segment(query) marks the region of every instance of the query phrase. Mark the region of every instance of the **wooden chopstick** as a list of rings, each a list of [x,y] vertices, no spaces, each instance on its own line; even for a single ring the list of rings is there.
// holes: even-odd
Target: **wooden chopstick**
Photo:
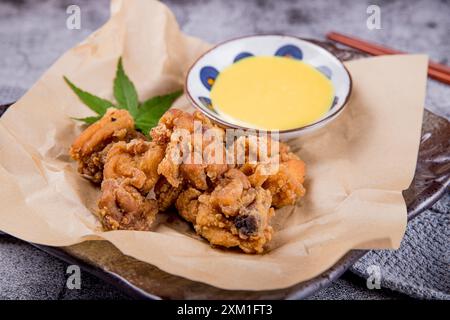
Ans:
[[[330,32],[325,36],[329,39],[373,55],[400,54],[404,54],[405,52],[400,51],[389,48],[376,44],[370,43],[366,41],[353,37],[348,36],[338,33],[334,32]],[[440,64],[429,60],[428,75],[433,78],[446,84],[450,84],[450,67],[445,65]]]

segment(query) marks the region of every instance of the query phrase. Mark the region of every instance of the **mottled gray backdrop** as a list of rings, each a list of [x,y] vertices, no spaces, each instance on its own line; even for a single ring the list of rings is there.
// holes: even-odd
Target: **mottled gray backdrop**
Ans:
[[[174,12],[183,30],[187,33],[214,43],[236,36],[258,33],[283,33],[323,39],[326,33],[332,30],[357,36],[405,51],[429,54],[431,58],[439,62],[448,64],[450,59],[450,2],[445,0],[381,1],[322,1],[214,0],[169,0],[165,2]],[[82,0],[47,0],[43,1],[21,0],[2,0],[0,6],[0,103],[11,102],[20,97],[62,53],[83,39],[107,20],[109,13],[109,0],[92,1]],[[103,282],[83,272],[81,290],[68,290],[65,286],[65,264],[25,243],[7,236],[0,236],[0,299],[22,299],[125,298],[122,294]],[[311,298],[318,299],[389,299],[407,297],[387,289],[377,290],[366,289],[364,280],[348,272],[344,277]],[[426,106],[435,113],[450,118],[450,91],[448,87],[429,80]],[[66,26],[66,9],[71,3],[81,7],[81,30],[68,30]],[[369,4],[378,4],[381,9],[381,30],[368,30],[366,23],[367,15],[366,10]]]

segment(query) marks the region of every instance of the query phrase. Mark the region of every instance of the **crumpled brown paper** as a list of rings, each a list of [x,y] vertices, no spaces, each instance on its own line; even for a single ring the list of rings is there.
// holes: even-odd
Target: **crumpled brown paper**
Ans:
[[[182,87],[187,68],[209,45],[181,33],[171,12],[159,2],[141,0],[125,1],[112,1],[112,17],[106,24],[82,43],[65,53],[23,97],[0,119],[0,229],[23,240],[54,246],[65,246],[86,240],[107,239],[124,253],[154,265],[167,272],[223,288],[257,290],[282,288],[316,276],[331,266],[350,249],[366,249],[397,248],[404,233],[406,222],[406,208],[401,191],[409,186],[414,174],[419,143],[426,79],[427,57],[420,55],[388,56],[361,60],[345,64],[353,77],[353,92],[349,106],[336,121],[313,134],[291,142],[293,148],[307,164],[307,196],[296,206],[279,209],[275,221],[276,233],[269,252],[263,255],[249,255],[212,248],[178,220],[162,222],[154,232],[115,231],[102,233],[99,223],[91,212],[95,210],[98,190],[76,172],[76,165],[68,155],[68,148],[81,130],[80,125],[69,118],[90,115],[90,111],[80,102],[63,81],[63,74],[83,88],[106,98],[112,98],[112,83],[118,57],[123,56],[125,69],[137,87],[141,100]],[[182,97],[176,104],[186,107],[187,101]]]

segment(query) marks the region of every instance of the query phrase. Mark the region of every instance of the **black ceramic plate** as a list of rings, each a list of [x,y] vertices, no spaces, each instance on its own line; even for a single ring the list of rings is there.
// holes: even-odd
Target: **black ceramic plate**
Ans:
[[[315,278],[284,289],[264,291],[237,291],[225,290],[169,274],[151,265],[124,255],[112,245],[105,241],[88,241],[83,243],[68,247],[51,247],[39,245],[35,246],[71,264],[77,264],[85,270],[114,285],[133,297],[151,299],[299,299],[307,297],[318,290],[327,286],[341,275],[368,251],[356,250],[350,251],[331,268]],[[415,177],[410,187],[403,192],[408,209],[408,219],[410,220],[434,204],[444,193],[450,185],[450,122],[426,110],[424,115],[421,141]],[[344,61],[361,58],[365,55],[352,50],[343,50],[327,42],[313,41],[327,49]],[[0,106],[0,115],[7,109],[8,105]]]

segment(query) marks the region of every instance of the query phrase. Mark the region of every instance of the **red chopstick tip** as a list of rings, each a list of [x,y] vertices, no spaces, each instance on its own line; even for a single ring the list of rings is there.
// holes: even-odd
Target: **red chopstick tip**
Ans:
[[[335,32],[331,31],[326,34],[327,39],[335,41],[342,44],[376,56],[380,55],[393,54],[405,54],[405,52],[400,51],[392,49],[376,44],[365,41],[360,39]],[[445,65],[439,64],[433,61],[429,61],[429,68],[428,75],[433,78],[447,84],[450,84],[450,67]]]

